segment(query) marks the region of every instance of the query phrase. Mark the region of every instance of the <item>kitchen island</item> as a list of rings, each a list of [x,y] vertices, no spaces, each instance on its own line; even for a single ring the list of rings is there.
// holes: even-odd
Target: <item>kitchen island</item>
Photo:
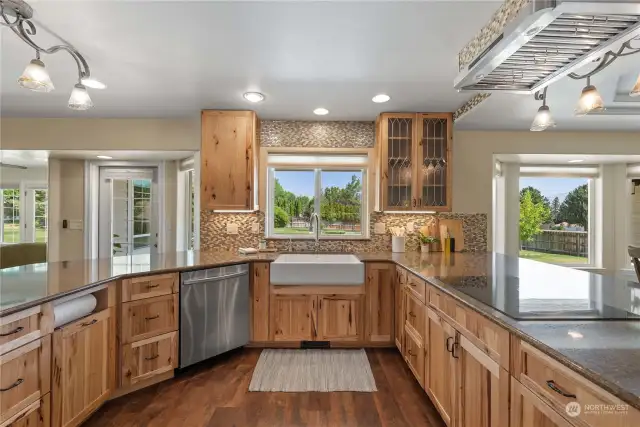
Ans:
[[[410,325],[414,322],[407,304],[423,309],[426,324],[452,325],[450,340],[445,338],[447,349],[456,360],[469,339],[489,356],[487,362],[497,374],[501,368],[512,375],[512,384],[500,382],[500,386],[513,394],[522,385],[513,378],[521,378],[517,370],[533,367],[550,357],[555,365],[550,368],[541,366],[542,372],[553,372],[560,378],[568,378],[580,386],[587,381],[615,402],[630,405],[629,416],[635,422],[640,403],[640,365],[636,362],[640,356],[640,284],[624,277],[606,276],[490,253],[421,254],[417,253],[396,254],[386,252],[355,254],[369,266],[389,266],[395,271],[392,275],[376,273],[377,282],[392,277],[395,296],[391,305],[395,341],[411,360],[412,344],[417,342],[425,357],[436,348],[429,345],[429,325],[419,338],[411,325],[407,336],[403,331],[404,317]],[[31,265],[0,270],[0,318],[9,318],[27,310],[53,302],[57,299],[116,283],[121,286],[128,280],[151,275],[169,275],[184,271],[244,263],[263,267],[260,281],[268,287],[268,264],[279,256],[271,253],[246,256],[230,253],[196,251],[161,255],[122,257],[106,260],[85,260]],[[425,361],[420,380],[429,395],[427,374],[429,361]],[[448,414],[449,422],[459,426],[465,414]],[[371,282],[376,270],[367,268],[367,282]],[[485,340],[486,331],[495,331],[494,341]],[[565,380],[557,379],[547,387],[554,387]],[[579,425],[594,425],[591,417]],[[608,418],[606,425],[639,425],[623,423],[611,424]],[[519,409],[512,395],[511,408]],[[546,407],[553,408],[552,402],[545,402]],[[536,371],[529,374],[536,381]],[[367,299],[367,307],[374,303]],[[527,358],[528,366],[520,358]],[[257,319],[266,324],[268,319]],[[424,289],[416,293],[421,284]],[[626,418],[621,415],[614,420]]]

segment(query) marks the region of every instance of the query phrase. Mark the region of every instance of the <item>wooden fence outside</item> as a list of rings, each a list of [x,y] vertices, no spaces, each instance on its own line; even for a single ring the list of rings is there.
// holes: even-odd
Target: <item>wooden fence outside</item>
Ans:
[[[582,257],[588,257],[588,231],[544,230],[541,234],[536,235],[533,240],[521,242],[521,249],[540,252],[571,255]]]

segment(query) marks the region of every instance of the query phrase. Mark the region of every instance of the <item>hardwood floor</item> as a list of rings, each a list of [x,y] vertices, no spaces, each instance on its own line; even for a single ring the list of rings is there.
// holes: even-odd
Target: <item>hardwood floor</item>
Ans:
[[[248,392],[248,387],[254,367],[260,354],[260,349],[242,349],[203,363],[181,372],[173,379],[109,402],[95,413],[83,426],[89,427],[178,426],[182,427],[327,426],[399,427],[404,426],[445,427],[437,411],[406,366],[399,353],[394,349],[374,349],[367,352],[378,390],[374,393],[348,392],[320,393],[278,393]]]

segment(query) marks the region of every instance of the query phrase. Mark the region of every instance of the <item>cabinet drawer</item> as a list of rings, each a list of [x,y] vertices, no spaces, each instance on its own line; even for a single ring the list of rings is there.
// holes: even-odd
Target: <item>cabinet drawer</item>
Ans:
[[[53,321],[50,303],[44,305],[35,307],[7,316],[0,318],[0,355],[4,354],[51,332]]]
[[[425,316],[426,308],[423,303],[418,300],[412,293],[406,293],[406,302],[405,323],[409,325],[417,335],[417,337],[420,341],[420,343],[424,343],[425,333]]]
[[[28,406],[3,424],[2,427],[50,427],[50,393],[44,396],[40,399]]]
[[[0,388],[4,390],[0,392],[0,425],[23,411],[50,391],[51,337],[48,335],[1,356],[0,357]]]
[[[426,283],[422,280],[412,274],[408,274],[407,281],[407,288],[418,300],[424,304],[426,301]]]
[[[440,311],[444,312],[445,301],[443,292],[433,286],[429,286],[428,289],[429,296],[428,297],[429,301],[429,305],[440,310]]]
[[[571,402],[578,402],[582,410],[574,419],[574,424],[597,427],[602,425],[622,427],[640,426],[640,413],[617,398],[533,347],[524,341],[520,341],[520,357],[516,367],[520,382],[553,408],[561,414],[565,414],[566,405]],[[615,404],[625,407],[624,411],[616,410],[588,410],[588,408],[615,408]]]
[[[178,332],[173,332],[168,333],[144,340],[139,341],[123,346],[122,363],[122,385],[127,386],[132,385],[138,382],[169,371],[177,367],[177,344]]]
[[[178,273],[165,274],[150,276],[137,277],[123,280],[122,285],[122,301],[125,302],[166,295],[173,293],[177,293],[178,289],[179,276]]]
[[[421,386],[424,386],[424,361],[425,361],[423,344],[418,337],[414,334],[410,328],[405,327],[405,337],[404,346],[405,344],[404,355],[405,359],[409,367]]]
[[[121,333],[123,344],[129,343],[161,334],[177,330],[178,326],[177,322],[178,298],[177,294],[169,295],[129,302],[122,304],[122,328]]]

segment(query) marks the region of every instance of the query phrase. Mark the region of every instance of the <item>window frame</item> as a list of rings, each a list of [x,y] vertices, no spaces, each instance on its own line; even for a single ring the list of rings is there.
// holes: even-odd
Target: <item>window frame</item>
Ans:
[[[0,202],[1,206],[0,217],[0,244],[13,244],[22,243],[26,240],[25,237],[24,223],[23,219],[25,207],[25,198],[23,194],[24,190],[22,185],[17,186],[15,185],[6,185],[0,188]],[[18,240],[14,242],[4,242],[4,227],[5,223],[4,194],[4,190],[17,190],[19,199],[18,210]],[[11,217],[15,218],[15,214]],[[15,225],[15,222],[11,223]]]
[[[333,166],[325,164],[302,163],[298,164],[272,163],[267,164],[266,208],[265,223],[265,237],[269,239],[296,240],[315,240],[315,233],[303,234],[274,234],[274,209],[275,171],[313,171],[315,175],[314,185],[315,211],[320,213],[320,196],[322,192],[322,186],[321,177],[322,171],[340,171],[351,172],[358,171],[362,173],[362,190],[360,224],[362,233],[358,235],[327,235],[319,234],[319,240],[369,240],[369,229],[368,225],[369,219],[369,193],[369,164],[368,153],[357,153],[358,156],[367,157],[366,161],[359,164]],[[320,153],[314,153],[310,156],[324,156]],[[291,154],[292,158],[301,154]],[[345,155],[333,155],[339,157],[349,156]],[[283,156],[282,152],[277,155]]]
[[[596,182],[601,176],[601,172],[599,166],[578,166],[574,167],[561,165],[545,165],[543,166],[522,164],[520,173],[518,179],[518,184],[520,187],[520,178],[582,178],[587,180],[588,204],[587,208],[588,220],[587,238],[588,244],[587,252],[588,254],[586,263],[555,263],[545,262],[548,264],[578,269],[591,270],[598,268],[597,263],[596,249],[597,241],[596,236],[598,227],[596,225],[597,218],[596,199]],[[524,174],[521,169],[525,169]],[[596,168],[597,172],[592,172]],[[520,191],[517,192],[519,197]]]

